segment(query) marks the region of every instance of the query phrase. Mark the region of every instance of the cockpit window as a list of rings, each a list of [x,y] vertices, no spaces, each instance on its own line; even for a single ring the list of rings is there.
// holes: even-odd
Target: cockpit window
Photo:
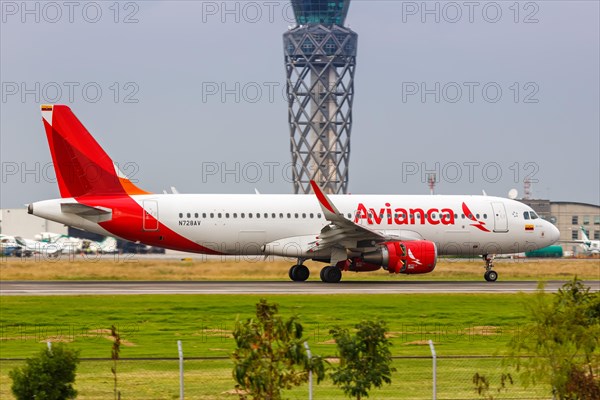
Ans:
[[[531,219],[533,220],[539,218],[539,216],[533,211],[525,211],[524,214],[524,219],[527,220]]]

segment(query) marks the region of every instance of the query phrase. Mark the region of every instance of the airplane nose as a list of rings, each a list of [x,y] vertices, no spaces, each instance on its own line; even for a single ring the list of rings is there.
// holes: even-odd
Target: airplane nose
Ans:
[[[560,236],[560,232],[556,226],[550,223],[549,224],[549,238],[551,241],[551,243],[554,243],[559,240]]]

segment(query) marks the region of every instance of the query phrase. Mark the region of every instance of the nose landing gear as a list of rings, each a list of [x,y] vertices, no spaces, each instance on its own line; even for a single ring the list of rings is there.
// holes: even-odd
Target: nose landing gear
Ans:
[[[493,270],[493,263],[494,255],[490,255],[486,254],[482,256],[485,262],[485,267],[486,271],[484,274],[484,279],[489,282],[494,282],[496,281],[498,277],[498,273],[497,272]]]

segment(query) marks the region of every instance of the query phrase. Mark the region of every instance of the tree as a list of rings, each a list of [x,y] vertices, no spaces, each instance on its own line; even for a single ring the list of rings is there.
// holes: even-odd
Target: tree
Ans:
[[[555,397],[561,399],[600,399],[600,383],[594,367],[598,361],[598,347],[600,339],[600,292],[590,292],[590,288],[586,288],[581,281],[576,278],[572,281],[567,283],[555,294],[551,296],[545,293],[541,284],[533,299],[528,298],[525,305],[529,321],[522,331],[517,333],[510,342],[511,348],[511,363],[516,365],[525,383],[548,382]]]
[[[42,400],[59,400],[72,399],[76,397],[77,393],[73,386],[75,379],[76,368],[79,361],[78,357],[79,351],[71,350],[61,345],[55,345],[51,349],[47,348],[42,351],[35,357],[28,359],[25,366],[10,371],[9,374],[13,382],[11,389],[17,400],[33,399]]]
[[[356,325],[356,333],[353,337],[348,329],[337,327],[330,331],[337,344],[339,354],[340,364],[331,374],[331,378],[336,385],[340,386],[347,396],[360,400],[362,396],[368,397],[369,390],[373,387],[379,388],[385,383],[391,384],[391,373],[396,370],[391,366],[392,359],[390,349],[391,344],[385,335],[387,328],[385,322],[378,320],[373,321],[364,321]]]
[[[308,380],[308,372],[313,371],[320,382],[325,375],[323,359],[315,356],[309,359],[304,345],[305,341],[302,337],[303,329],[297,317],[293,316],[286,320],[279,316],[277,304],[270,304],[263,298],[256,306],[256,319],[249,319],[244,322],[237,321],[233,332],[236,348],[232,355],[234,363],[233,377],[237,383],[236,388],[242,391],[240,398],[245,399],[250,395],[252,399],[271,400],[281,399],[281,391],[302,384]]]

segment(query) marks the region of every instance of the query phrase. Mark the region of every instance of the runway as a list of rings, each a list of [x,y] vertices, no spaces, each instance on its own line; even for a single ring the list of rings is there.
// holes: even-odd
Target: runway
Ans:
[[[537,281],[499,281],[492,283],[481,281],[404,281],[400,282],[380,281],[353,281],[330,284],[313,281],[306,282],[268,281],[153,281],[149,282],[131,281],[1,281],[0,286],[0,296],[33,295],[37,296],[60,295],[123,295],[146,294],[292,294],[296,295],[307,294],[395,294],[418,293],[516,293],[520,292],[531,293],[537,289]],[[546,291],[555,292],[566,282],[562,281],[551,281],[546,283]],[[585,285],[591,287],[593,291],[600,291],[600,281],[585,281]]]

